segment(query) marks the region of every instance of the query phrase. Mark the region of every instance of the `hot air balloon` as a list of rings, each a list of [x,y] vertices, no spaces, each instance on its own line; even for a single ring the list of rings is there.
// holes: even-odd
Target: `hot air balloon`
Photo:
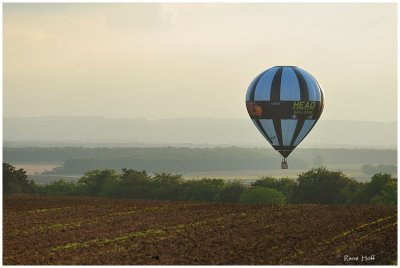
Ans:
[[[320,86],[316,80],[311,74],[300,68],[295,66],[275,66],[259,74],[251,83],[248,88],[246,96],[246,106],[250,117],[259,131],[272,146],[277,151],[283,156],[281,164],[281,169],[288,169],[287,158],[312,129],[320,117],[324,106],[324,96]]]

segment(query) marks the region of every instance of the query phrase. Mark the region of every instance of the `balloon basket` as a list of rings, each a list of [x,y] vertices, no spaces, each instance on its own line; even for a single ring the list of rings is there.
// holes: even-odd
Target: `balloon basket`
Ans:
[[[281,169],[288,169],[288,164],[286,159],[283,159],[281,163]]]

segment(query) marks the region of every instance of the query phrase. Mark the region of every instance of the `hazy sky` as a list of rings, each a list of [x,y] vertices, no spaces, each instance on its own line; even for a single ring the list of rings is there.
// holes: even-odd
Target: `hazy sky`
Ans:
[[[252,79],[262,71],[276,65],[296,65],[310,72],[320,83],[325,93],[326,104],[321,119],[335,119],[389,121],[397,120],[397,76],[397,8],[395,3],[376,4],[372,3],[349,4],[345,3],[328,4],[316,3],[275,4],[271,3],[246,4],[242,3],[230,4],[167,4],[126,3],[122,4],[62,4],[4,3],[3,8],[3,60],[3,115],[7,117],[60,115],[73,115],[155,119],[160,118],[193,117],[249,118],[245,107],[245,93]]]

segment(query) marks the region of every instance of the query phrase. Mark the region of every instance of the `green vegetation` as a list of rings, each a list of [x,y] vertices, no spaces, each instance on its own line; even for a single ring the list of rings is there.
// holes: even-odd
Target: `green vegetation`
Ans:
[[[27,179],[26,171],[23,168],[17,169],[13,166],[7,163],[3,163],[3,192],[7,194],[10,193],[16,194],[19,193],[34,193],[35,189],[35,185],[33,181]]]
[[[300,174],[297,180],[297,184],[293,191],[292,200],[295,203],[335,204],[341,204],[350,202],[349,198],[353,195],[360,184],[350,179],[340,171],[329,171],[324,168],[319,168],[317,169],[313,169],[307,172]]]
[[[377,204],[397,204],[397,179],[392,178],[390,174],[385,174],[379,173],[374,175],[369,183],[362,184],[360,188],[355,197],[355,202],[362,204],[370,204],[368,203]]]
[[[284,195],[280,192],[276,190],[268,188],[262,187],[256,187],[251,189],[250,189],[241,195],[240,202],[240,203],[247,204],[284,204],[286,201]]]
[[[397,204],[397,179],[388,174],[380,173],[373,175],[370,182],[358,182],[348,177],[340,171],[330,171],[323,167],[312,169],[299,175],[296,179],[290,178],[277,179],[272,177],[262,177],[249,185],[236,181],[227,182],[221,179],[205,178],[198,180],[184,180],[182,175],[163,172],[150,175],[145,171],[140,171],[124,168],[120,174],[110,169],[88,171],[76,182],[67,182],[61,179],[46,185],[37,185],[27,179],[26,172],[22,169],[17,170],[11,164],[3,163],[3,172],[4,194],[20,193],[67,196],[75,195],[141,199],[211,202],[243,203],[250,204],[260,203],[265,204],[325,204],[329,205],[340,204],[370,204],[393,205]]]
[[[250,184],[251,188],[262,187],[274,189],[284,194],[284,196],[286,200],[290,200],[293,194],[293,191],[296,185],[296,181],[294,179],[288,178],[277,179],[272,177],[266,176],[262,177],[256,181]]]

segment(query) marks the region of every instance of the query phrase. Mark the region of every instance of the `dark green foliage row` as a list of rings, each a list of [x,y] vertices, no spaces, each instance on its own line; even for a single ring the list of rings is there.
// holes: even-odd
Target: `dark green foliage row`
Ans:
[[[181,174],[175,174],[162,172],[150,175],[145,171],[140,171],[124,168],[120,174],[110,169],[88,171],[76,182],[68,182],[62,179],[46,185],[37,185],[27,179],[26,172],[22,169],[17,170],[9,164],[3,163],[3,188],[5,194],[26,193],[45,195],[72,195],[95,196],[118,198],[189,201],[221,202],[255,204],[259,203],[266,204],[325,204],[329,205],[342,204],[378,204],[393,205],[397,204],[397,179],[392,178],[390,174],[379,173],[372,176],[371,181],[366,183],[358,182],[353,179],[349,178],[340,171],[330,171],[323,167],[311,170],[300,174],[296,179],[288,178],[277,179],[272,177],[262,177],[249,185],[246,185],[239,181],[233,181],[227,182],[221,179],[204,178],[200,180],[184,180]]]
[[[284,195],[280,192],[276,190],[271,188],[260,187],[256,187],[248,190],[242,194],[240,198],[240,202],[246,204],[285,204],[286,200]]]
[[[53,170],[50,174],[83,174],[86,170],[103,169],[109,169],[120,170],[125,167],[152,172],[163,170],[167,170],[171,172],[184,172],[230,170],[246,170],[276,168],[277,164],[277,155],[275,151],[262,148],[240,148],[236,147],[202,148],[181,148],[173,147],[151,148],[94,148],[72,147],[54,147],[50,148],[3,148],[4,161],[12,163],[63,163],[62,167]],[[305,149],[294,152],[291,156],[290,163],[290,169],[306,169],[311,165],[315,166],[339,164],[354,164],[375,163],[379,164],[396,163],[397,150],[365,149]]]

